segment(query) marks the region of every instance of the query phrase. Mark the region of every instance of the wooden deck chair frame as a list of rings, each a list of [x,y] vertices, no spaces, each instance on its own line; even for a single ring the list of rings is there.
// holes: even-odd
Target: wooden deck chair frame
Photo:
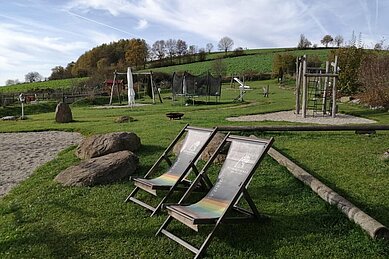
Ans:
[[[153,212],[151,216],[155,215],[161,208],[163,203],[177,190],[186,190],[191,186],[191,182],[185,178],[192,171],[196,176],[200,173],[196,166],[197,161],[204,150],[217,132],[217,128],[211,129],[190,126],[187,124],[179,133],[173,141],[167,148],[143,178],[131,178],[134,182],[135,187],[126,199],[125,202],[131,201]],[[174,147],[186,132],[192,131],[205,131],[211,133],[204,143],[204,144],[193,157],[193,159],[189,161],[189,165],[183,170],[178,179],[174,184],[167,186],[149,185],[147,181],[157,170],[162,161],[166,161],[170,168],[173,164],[169,157]],[[136,198],[135,197],[139,190],[145,191],[157,197],[157,190],[163,190],[167,191],[166,195],[161,200],[158,205],[154,207]],[[202,178],[202,181],[196,187],[202,187],[205,192],[212,187],[211,181],[207,178]]]
[[[274,140],[272,137],[270,140],[257,139],[237,136],[227,134],[223,141],[207,163],[193,182],[191,186],[177,204],[165,206],[169,214],[169,215],[157,232],[156,235],[163,234],[191,251],[195,254],[195,258],[200,258],[208,247],[217,229],[221,223],[244,223],[256,221],[268,218],[260,214],[249,194],[247,190],[247,187],[251,180],[253,175],[256,170],[271,146]],[[233,198],[229,202],[226,208],[219,218],[213,219],[195,218],[181,213],[173,208],[175,206],[183,206],[185,201],[193,190],[195,185],[200,181],[202,177],[205,177],[208,169],[225,144],[235,140],[261,143],[264,147],[262,152],[254,164],[254,166],[242,183]],[[204,224],[214,224],[214,226],[210,233],[208,234],[200,248],[195,247],[186,241],[175,235],[167,230],[168,225],[172,222],[174,218],[192,229],[198,232],[198,226]],[[242,196],[246,201],[251,210],[251,211],[238,207],[237,205]],[[232,210],[235,211],[238,216],[231,217],[227,216]]]

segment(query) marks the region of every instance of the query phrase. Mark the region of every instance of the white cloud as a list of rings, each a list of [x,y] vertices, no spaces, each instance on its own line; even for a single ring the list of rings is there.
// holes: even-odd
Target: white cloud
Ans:
[[[136,27],[134,27],[138,30],[142,30],[147,28],[148,26],[148,21],[144,19],[140,19],[138,22]]]

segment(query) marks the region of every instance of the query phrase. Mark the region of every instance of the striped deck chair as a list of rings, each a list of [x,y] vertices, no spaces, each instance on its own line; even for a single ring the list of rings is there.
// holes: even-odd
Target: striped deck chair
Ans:
[[[205,251],[214,235],[215,231],[221,223],[238,223],[256,221],[265,218],[258,211],[253,201],[250,197],[247,191],[247,187],[254,173],[265,155],[273,143],[273,137],[269,140],[255,139],[237,136],[233,136],[228,134],[210,159],[193,182],[191,186],[177,204],[165,206],[169,215],[156,234],[163,234],[195,253],[195,258],[200,258]],[[198,181],[205,176],[209,167],[223,146],[228,142],[231,143],[226,159],[221,168],[216,181],[211,190],[201,200],[194,204],[189,205],[185,205],[184,202],[190,194]],[[197,248],[167,230],[168,226],[173,219],[177,220],[198,232],[198,226],[204,224],[213,224],[214,226],[212,230],[208,235],[200,248]],[[250,210],[241,208],[237,205],[242,196],[246,200]]]
[[[172,195],[175,190],[184,189],[184,190],[188,189],[191,183],[186,177],[191,172],[198,176],[199,172],[196,167],[196,163],[201,154],[216,133],[217,129],[210,129],[194,127],[186,125],[157,161],[143,178],[131,178],[134,182],[135,188],[126,199],[125,202],[131,201],[152,211],[151,217],[160,210],[163,203]],[[143,190],[155,196],[158,196],[157,191],[162,190],[167,191],[166,195],[165,195],[156,207],[154,207],[134,197],[139,190]],[[173,163],[169,158],[169,156],[176,143],[187,133],[183,141],[182,148]],[[150,179],[150,176],[158,171],[158,167],[164,159],[170,167],[165,173],[157,177]],[[206,178],[202,178],[201,184],[196,187],[200,186],[208,190],[213,186],[210,180]]]

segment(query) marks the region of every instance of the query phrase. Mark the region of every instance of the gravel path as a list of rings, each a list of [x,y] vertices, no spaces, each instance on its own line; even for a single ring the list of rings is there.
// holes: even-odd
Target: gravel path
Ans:
[[[330,115],[322,116],[319,114],[314,117],[312,115],[308,115],[306,118],[302,118],[302,115],[294,114],[294,111],[281,111],[283,112],[269,113],[265,114],[251,115],[236,117],[227,118],[228,121],[284,121],[306,123],[312,123],[333,125],[356,124],[363,124],[376,123],[376,121],[344,114],[337,114],[335,118],[332,118]]]
[[[0,197],[1,197],[8,193],[12,188],[32,174],[36,168],[55,158],[60,151],[71,145],[78,144],[82,139],[82,135],[79,133],[50,131],[46,132],[12,133],[0,133]]]

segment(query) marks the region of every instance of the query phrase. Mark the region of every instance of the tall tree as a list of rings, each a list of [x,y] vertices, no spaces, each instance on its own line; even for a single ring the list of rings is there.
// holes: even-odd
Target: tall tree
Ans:
[[[213,48],[214,47],[212,43],[207,43],[206,46],[206,50],[209,54],[212,50]]]
[[[146,61],[148,54],[148,49],[145,40],[141,39],[131,39],[128,45],[128,49],[125,54],[125,59],[129,66],[139,67],[144,65]]]
[[[337,35],[334,39],[334,43],[336,47],[339,47],[343,44],[344,40],[343,36],[339,35]]]
[[[230,38],[226,36],[222,38],[221,38],[218,44],[218,49],[223,51],[227,53],[229,49],[230,50],[231,50],[234,44],[234,41]]]
[[[197,53],[198,51],[198,47],[195,45],[190,45],[188,50],[188,54],[193,55]]]
[[[42,81],[43,77],[37,72],[30,72],[25,75],[25,81],[28,82],[37,82]]]
[[[177,50],[177,54],[180,56],[185,55],[187,52],[188,47],[186,42],[184,40],[178,39],[176,44]]]
[[[227,66],[224,61],[223,59],[215,59],[212,63],[211,65],[211,69],[212,73],[216,76],[220,76],[222,77],[226,75],[227,71]]]
[[[66,71],[64,67],[60,66],[57,66],[51,69],[52,72],[50,76],[49,75],[49,80],[55,80],[67,78],[66,75]]]
[[[300,49],[310,48],[309,47],[313,44],[304,36],[306,35],[302,34],[300,36],[300,40],[299,40],[297,48]]]
[[[7,80],[6,80],[5,84],[6,86],[15,85],[20,83],[18,79],[12,80],[14,79],[9,79]]]
[[[171,59],[176,55],[177,51],[177,40],[173,39],[170,39],[166,41],[166,49],[168,54]]]
[[[166,54],[166,44],[164,40],[157,40],[152,46],[152,51],[153,53],[159,60],[164,58]]]
[[[332,36],[330,35],[325,35],[321,41],[321,42],[327,49],[328,45],[328,44],[332,43],[334,40]]]

